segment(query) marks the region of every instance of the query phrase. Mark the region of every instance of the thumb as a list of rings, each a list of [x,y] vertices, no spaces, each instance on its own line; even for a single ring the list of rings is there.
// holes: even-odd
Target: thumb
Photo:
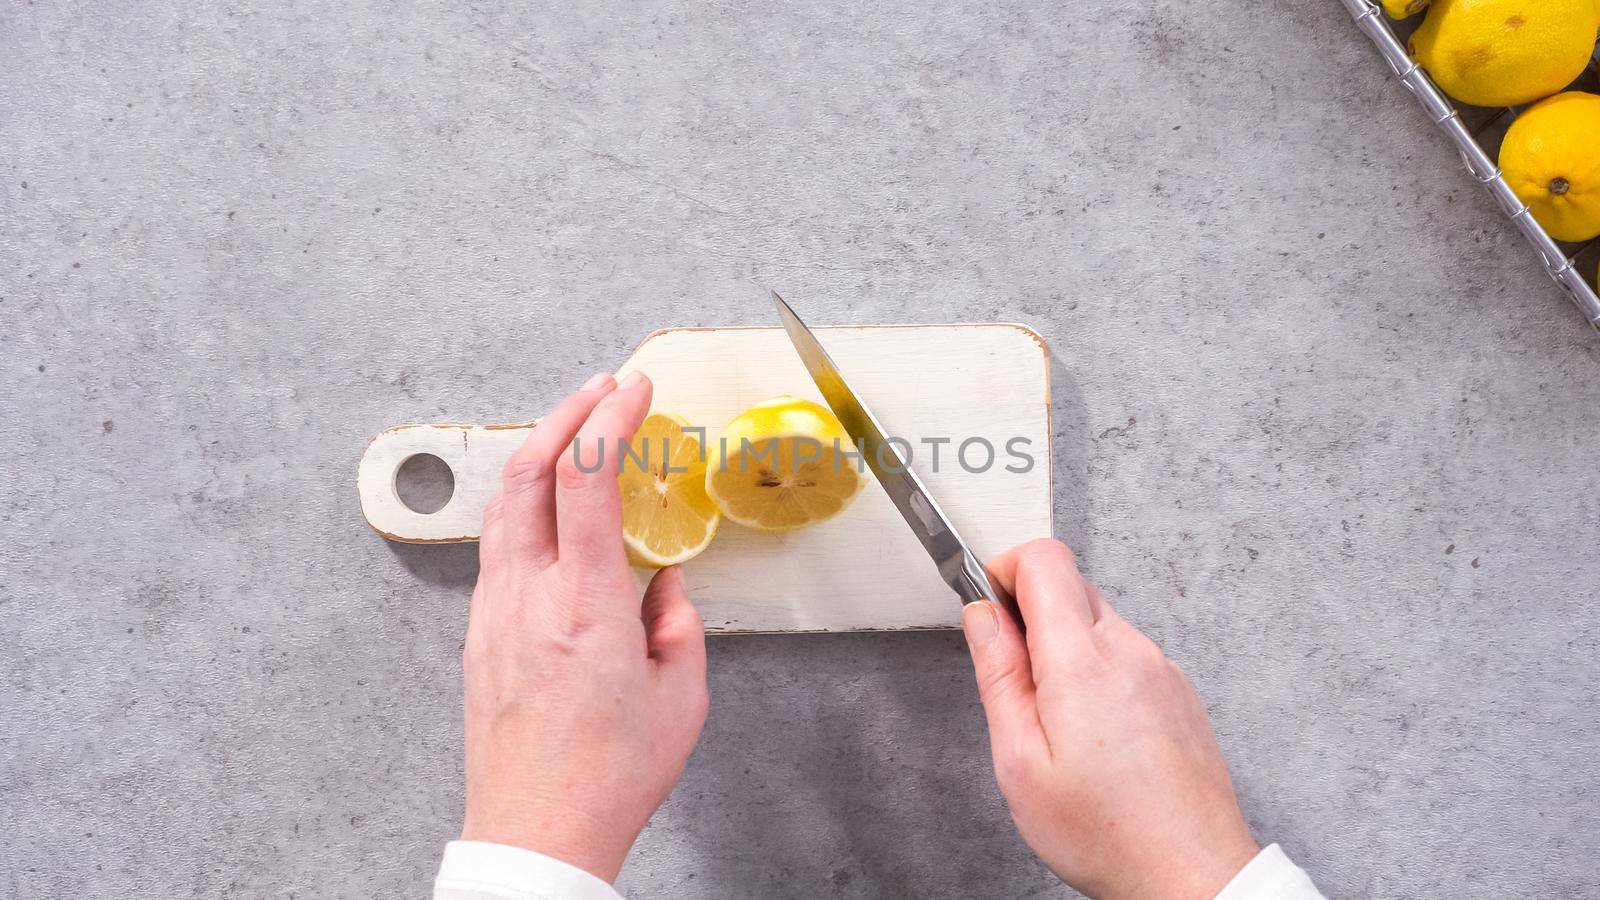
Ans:
[[[704,629],[701,617],[687,595],[679,567],[673,566],[659,570],[653,577],[644,594],[641,609],[641,615],[646,631],[648,654],[665,669],[686,670],[686,676],[704,681],[706,664]]]
[[[993,748],[998,760],[1000,748],[1021,749],[1045,748],[1047,743],[1037,710],[1036,691],[1026,641],[1011,616],[992,600],[968,603],[963,609],[963,628],[973,661],[980,695],[986,714]]]

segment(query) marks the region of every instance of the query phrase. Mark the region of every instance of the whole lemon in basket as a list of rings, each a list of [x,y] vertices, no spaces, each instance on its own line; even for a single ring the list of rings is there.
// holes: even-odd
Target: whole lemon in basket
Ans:
[[[751,407],[732,421],[723,432],[719,447],[705,474],[705,491],[728,520],[762,531],[792,531],[825,521],[842,512],[866,484],[855,445],[831,410],[816,403],[789,396],[780,396]]]
[[[1406,19],[1424,10],[1429,4],[1430,0],[1381,0],[1384,11],[1391,17],[1398,20]]]
[[[1434,0],[1423,23],[1412,36],[1409,51],[1444,91],[1461,102],[1484,106],[1509,106],[1525,104],[1553,94],[1572,83],[1587,66],[1600,28],[1600,4],[1593,0]]]
[[[1532,106],[1513,122],[1502,143],[1498,160],[1508,184],[1530,209],[1535,219],[1557,241],[1585,241],[1600,235],[1600,95],[1574,91],[1557,95]]]

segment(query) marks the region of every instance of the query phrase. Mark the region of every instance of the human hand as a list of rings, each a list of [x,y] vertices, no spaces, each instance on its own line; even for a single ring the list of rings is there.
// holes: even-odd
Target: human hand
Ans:
[[[633,841],[675,785],[704,724],[708,705],[703,625],[674,567],[657,572],[641,600],[629,569],[621,533],[621,502],[617,480],[620,443],[634,435],[648,411],[653,391],[649,380],[635,372],[620,385],[609,375],[598,375],[544,418],[505,465],[502,487],[486,506],[480,549],[481,570],[473,596],[464,654],[467,809],[461,838],[524,847],[573,864],[608,881],[614,880]],[[603,441],[605,464],[590,474],[576,467],[571,449],[575,436],[589,467]]]
[[[1213,898],[1259,851],[1239,810],[1227,769],[1203,706],[1184,674],[1154,643],[1117,615],[1079,574],[1071,551],[1057,540],[1037,540],[1001,554],[988,566],[1001,587],[1016,598],[1027,626],[1025,637],[1006,612],[991,601],[967,605],[962,617],[988,721],[997,778],[1022,837],[1062,880],[1087,895],[1103,898]]]

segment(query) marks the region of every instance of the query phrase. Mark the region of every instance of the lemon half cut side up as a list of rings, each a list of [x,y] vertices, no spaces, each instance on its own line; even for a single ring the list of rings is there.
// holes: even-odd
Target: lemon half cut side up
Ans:
[[[706,550],[715,535],[722,516],[705,492],[707,458],[693,430],[683,418],[672,413],[652,412],[625,446],[618,448],[621,464],[618,479],[622,502],[624,544],[631,564],[654,569],[684,563]]]
[[[728,520],[757,530],[773,532],[793,531],[829,520],[842,512],[861,491],[866,481],[857,447],[832,412],[817,403],[782,395],[751,407],[732,421],[724,431],[715,457],[706,469],[705,491]]]

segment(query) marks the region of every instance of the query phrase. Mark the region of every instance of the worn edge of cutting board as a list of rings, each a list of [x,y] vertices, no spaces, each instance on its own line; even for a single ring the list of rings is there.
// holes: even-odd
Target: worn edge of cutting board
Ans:
[[[523,440],[536,421],[502,425],[401,425],[384,430],[369,443],[358,470],[358,487],[363,517],[374,531],[388,539],[408,543],[452,543],[477,540],[475,524],[480,516],[482,507],[497,486],[500,466],[504,459]],[[1024,336],[1039,355],[1019,364],[1030,368],[1037,364],[1041,390],[1037,395],[1043,412],[1036,422],[1042,422],[1042,429],[1033,433],[1043,440],[1029,448],[1034,454],[1036,468],[1042,468],[1042,495],[1037,509],[1023,511],[1039,514],[1039,520],[1031,524],[1038,530],[1027,537],[1046,536],[1050,533],[1052,513],[1050,497],[1052,488],[1049,363],[1049,348],[1037,331],[1025,325],[1010,323],[963,323],[955,324],[880,325],[848,326],[816,329],[826,346],[830,336],[885,330],[929,329],[942,331],[959,330],[967,333],[954,337],[945,334],[944,340],[985,342],[990,336],[1014,338]],[[418,453],[432,453],[449,464],[456,480],[455,491],[441,512],[452,509],[456,523],[453,529],[438,528],[409,531],[393,524],[393,516],[375,515],[369,507],[369,499],[376,499],[401,516],[413,519],[418,524],[447,524],[431,515],[416,514],[400,502],[394,486],[399,467],[406,459]],[[945,630],[959,626],[959,608],[948,589],[936,581],[925,586],[937,597],[936,604],[948,603],[948,614],[939,621],[898,625],[867,624],[857,621],[849,625],[806,627],[789,624],[772,627],[752,627],[740,624],[737,616],[722,623],[708,616],[707,631],[724,633],[789,633],[890,630]],[[636,368],[636,363],[653,342],[672,337],[691,339],[694,334],[768,332],[781,336],[781,328],[757,327],[696,327],[663,329],[646,335],[617,373],[623,374]],[[819,400],[812,385],[785,342],[781,346],[786,352],[776,357],[782,367],[795,369],[794,384],[786,377],[780,389]],[[876,394],[860,382],[873,380],[861,377],[863,367],[859,362],[852,365],[841,360],[841,365],[869,399]],[[943,372],[948,363],[938,358],[930,358],[925,363],[918,361],[919,371]],[[775,611],[794,607],[757,603],[748,609]],[[684,567],[694,590],[695,561]],[[869,486],[878,495],[873,502],[892,510],[880,492]],[[768,395],[743,397],[736,405],[752,403]],[[978,547],[979,554],[997,552],[1001,547]],[[911,556],[906,562],[914,566],[926,557]],[[868,520],[859,524],[880,527],[886,522]],[[1001,346],[997,340],[982,350],[989,352]],[[915,464],[929,478],[924,459]],[[380,527],[374,518],[384,521],[393,531]],[[935,494],[941,493],[937,478],[933,478]],[[469,464],[469,455],[479,458],[477,464]],[[953,514],[958,526],[963,526],[959,514]],[[935,433],[924,428],[919,437]],[[952,446],[946,445],[944,453],[953,453]],[[908,429],[906,434],[917,435],[916,429]],[[721,424],[714,427],[713,435],[720,430]],[[1029,398],[1023,397],[1021,403],[1028,404]],[[903,528],[896,519],[895,529]],[[738,527],[725,523],[725,529]],[[941,466],[945,472],[953,466]],[[737,409],[727,415],[730,420]],[[879,519],[887,519],[880,511]]]

